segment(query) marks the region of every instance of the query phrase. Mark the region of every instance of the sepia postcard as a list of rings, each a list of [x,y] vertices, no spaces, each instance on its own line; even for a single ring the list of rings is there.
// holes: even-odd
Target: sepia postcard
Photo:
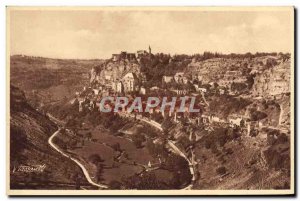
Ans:
[[[294,7],[288,7],[14,7],[7,6],[7,195],[14,195],[177,195],[295,195],[294,131]]]

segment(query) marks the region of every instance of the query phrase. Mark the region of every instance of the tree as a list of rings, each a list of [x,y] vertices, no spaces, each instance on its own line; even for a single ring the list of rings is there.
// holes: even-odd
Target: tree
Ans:
[[[254,83],[254,75],[249,75],[251,76],[247,76],[247,81],[246,82],[248,86],[248,89],[251,89]]]
[[[77,191],[79,188],[80,190],[81,182],[82,178],[80,173],[76,171],[75,174],[74,172],[72,176],[71,176],[74,181],[75,181]]]
[[[67,149],[67,145],[68,144],[64,143],[64,141],[63,141],[57,137],[54,137],[53,139],[53,143],[59,146],[61,149],[66,150]]]
[[[138,188],[139,189],[163,189],[163,187],[161,183],[156,177],[155,173],[151,172],[150,172],[143,174],[141,178],[141,182]]]
[[[118,181],[114,180],[112,180],[109,184],[110,189],[117,190],[117,189],[121,189],[122,185],[122,183]]]
[[[132,134],[132,138],[133,142],[137,148],[142,148],[142,145],[145,140],[146,140],[144,135],[140,134],[134,134],[133,136]]]
[[[162,127],[164,131],[168,132],[169,130],[172,126],[172,122],[169,116],[167,116],[163,121],[161,127],[162,125]]]
[[[70,139],[68,143],[68,147],[71,149],[72,149],[76,148],[77,144],[77,140],[74,139]]]
[[[178,155],[172,154],[168,156],[170,157],[166,157],[165,168],[173,172],[175,178],[172,179],[171,182],[172,187],[177,188],[181,187],[180,186],[180,185],[188,183],[191,181],[192,176],[190,173],[189,169],[189,165],[187,161],[182,157]]]
[[[88,160],[95,165],[97,165],[102,162],[105,161],[97,154],[93,154],[89,156]]]
[[[165,189],[166,189],[166,187],[163,183],[158,180],[154,172],[146,172],[141,175],[134,175],[124,180],[124,184],[125,184],[127,189],[133,189],[146,190]]]
[[[183,147],[184,149],[188,148],[191,144],[191,142],[187,136],[182,136],[178,139],[178,143],[179,141],[180,143]]]
[[[120,144],[118,143],[116,143],[112,145],[112,147],[115,151],[119,151],[120,153],[121,149]]]
[[[97,168],[96,177],[97,182],[100,182],[102,180],[103,166],[102,164],[98,164]]]
[[[237,83],[233,82],[231,85],[231,89],[232,91],[236,91],[240,92],[244,90],[248,87],[247,84],[243,83]]]
[[[166,169],[174,171],[179,171],[189,167],[188,162],[182,157],[178,155],[172,154],[170,154],[168,158],[167,157],[165,165]]]
[[[216,90],[219,86],[219,84],[215,82],[214,81],[213,86]]]
[[[152,141],[148,140],[146,146],[152,156],[157,157],[159,155],[163,157],[167,157],[168,155],[168,154],[165,148],[165,142],[162,142],[162,144],[154,144]]]
[[[180,188],[181,184],[180,178],[178,173],[174,172],[173,175],[172,179],[171,177],[170,186],[175,189],[176,189]]]
[[[86,138],[89,140],[93,139],[92,138],[92,134],[93,133],[89,132],[86,134]]]
[[[226,173],[227,171],[225,167],[223,166],[218,168],[217,167],[216,172],[220,175],[222,175]]]
[[[245,127],[246,125],[245,124],[245,120],[243,118],[240,122],[240,127]]]
[[[263,119],[267,117],[268,115],[266,113],[259,111],[254,110],[254,111],[251,112],[251,116],[250,117],[252,121],[258,121]]]
[[[260,132],[256,129],[253,129],[251,130],[249,135],[252,137],[256,137],[259,133]]]

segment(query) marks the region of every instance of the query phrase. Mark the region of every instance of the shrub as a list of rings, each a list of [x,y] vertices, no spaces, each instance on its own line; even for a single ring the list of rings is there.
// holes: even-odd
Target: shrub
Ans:
[[[122,183],[118,181],[114,180],[110,182],[109,185],[111,189],[121,189],[122,185]]]
[[[218,168],[217,167],[216,172],[220,175],[221,175],[225,174],[227,170],[226,169],[224,166],[222,166]]]
[[[97,154],[93,154],[91,155],[90,155],[88,159],[89,159],[89,161],[95,165],[96,165],[101,162],[103,162],[102,158]]]
[[[144,135],[140,134],[134,134],[136,135],[132,135],[132,138],[133,142],[137,148],[142,148],[143,145],[142,145],[145,140],[146,140]]]

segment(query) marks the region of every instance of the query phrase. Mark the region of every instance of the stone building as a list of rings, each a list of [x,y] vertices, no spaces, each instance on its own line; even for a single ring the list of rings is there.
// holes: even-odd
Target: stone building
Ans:
[[[122,83],[124,87],[124,91],[127,92],[132,92],[137,90],[138,85],[138,81],[137,76],[133,73],[127,73],[122,79]]]
[[[162,80],[164,83],[168,83],[172,81],[173,79],[173,77],[171,76],[164,76],[163,75]]]
[[[119,54],[112,54],[112,60],[116,62],[116,61],[125,60],[132,61],[136,60],[136,56],[135,53],[128,53],[124,51],[123,51]]]
[[[142,57],[143,56],[148,54],[149,53],[145,50],[138,50],[136,56],[138,58]]]
[[[184,78],[184,73],[182,72],[177,72],[174,76],[175,83],[176,81],[177,83],[182,81],[183,76]]]
[[[145,95],[146,93],[146,88],[145,87],[141,87],[140,90],[140,94],[141,94]]]
[[[118,93],[122,93],[124,91],[124,87],[122,82],[118,80],[114,82],[113,85],[113,90]]]

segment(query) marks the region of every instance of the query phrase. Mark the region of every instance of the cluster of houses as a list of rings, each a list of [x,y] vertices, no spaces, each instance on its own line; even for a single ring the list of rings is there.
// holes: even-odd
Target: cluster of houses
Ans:
[[[115,92],[120,93],[127,92],[131,92],[138,91],[139,89],[139,80],[135,73],[130,73],[132,72],[125,74],[121,79],[117,80],[116,81],[112,83],[112,88]]]
[[[122,78],[115,81],[109,82],[108,84],[99,86],[100,85],[95,85],[91,91],[92,96],[97,96],[98,98],[89,97],[93,100],[91,102],[87,102],[87,106],[91,109],[98,107],[95,102],[104,96],[124,94],[128,94],[128,92],[138,92],[144,95],[147,93],[146,88],[142,86],[141,81],[134,72],[127,72]],[[204,114],[197,114],[197,115],[189,113],[189,108],[185,108],[185,112],[179,112],[179,107],[177,104],[173,112],[169,111],[161,111],[157,108],[151,109],[149,112],[150,115],[155,113],[163,117],[168,116],[172,118],[176,122],[183,118],[189,118],[193,122],[197,124],[201,122],[205,123],[218,122],[225,122],[225,120],[222,120],[212,115],[208,117]],[[194,75],[192,80],[196,80],[199,82],[197,84],[193,84],[196,94],[190,91],[185,89],[169,89],[177,94],[177,95],[186,96],[190,95],[195,96],[199,95],[197,93],[204,94],[211,90],[211,88],[214,88],[214,83],[212,82],[208,84],[204,87],[200,84],[202,80],[202,75]],[[162,81],[164,83],[169,83],[173,82],[184,85],[192,82],[191,79],[188,79],[183,72],[178,72],[173,76],[163,76]],[[239,119],[230,118],[230,121],[232,125],[240,126]],[[220,94],[224,94],[225,90],[220,87],[219,92]],[[158,90],[160,89],[156,86],[149,89],[150,90]],[[205,104],[203,102],[198,106],[201,108],[205,107]],[[82,110],[82,106],[80,106],[80,110]],[[120,112],[125,112],[124,110]],[[83,100],[80,101],[83,103]]]
[[[189,120],[189,122],[197,125],[204,124],[209,128],[209,125],[216,123],[226,125],[232,127],[241,127],[246,130],[249,136],[252,130],[258,129],[262,125],[257,122],[253,122],[249,121],[249,117],[244,115],[234,114],[230,115],[225,119],[217,116],[217,115],[204,112],[205,104],[201,101],[197,103],[195,107],[200,109],[199,113],[190,113],[189,101],[188,100],[182,112],[179,101],[175,106],[173,111],[168,108],[164,109],[166,110],[161,110],[159,106],[150,109],[149,112],[140,113],[136,113],[137,116],[143,116],[148,117],[161,115],[161,119],[168,117],[174,121],[174,122],[178,123],[182,120]],[[77,99],[79,102],[79,110],[80,112],[84,110],[84,108],[90,110],[100,110],[100,101],[103,96],[114,95],[114,91],[110,90],[109,92],[105,93],[106,89],[102,87],[103,91],[89,87],[87,88],[85,87],[81,93],[77,93]],[[133,114],[128,111],[126,107],[118,112],[119,114],[124,116]],[[114,107],[114,102],[110,102],[105,105],[105,107]],[[133,102],[134,97],[128,95],[129,102]],[[145,108],[147,104],[146,100],[142,100],[143,108]]]
[[[186,84],[190,81],[188,79],[184,74],[184,72],[178,72],[173,76],[163,76],[162,78],[162,82],[165,83],[169,83],[174,81],[174,82],[182,84]]]
[[[135,60],[139,61],[140,58],[144,56],[151,55],[151,48],[150,45],[148,49],[149,49],[148,53],[146,50],[139,50],[135,53],[129,53],[125,51],[120,52],[122,53],[116,54],[112,54],[112,61],[116,62],[122,60],[133,61],[137,61]]]
[[[90,84],[96,92],[100,92],[105,94],[110,93],[116,93],[120,94],[134,92],[139,92],[142,94],[146,94],[146,90],[143,84],[146,79],[144,74],[140,72],[139,66],[137,62],[142,57],[151,55],[151,48],[149,45],[149,53],[145,50],[140,50],[135,53],[130,53],[123,51],[119,54],[113,54],[111,60],[102,67],[104,69],[96,71],[93,67],[90,73]]]
[[[247,79],[244,75],[243,77],[240,71],[229,71],[224,74],[224,75],[223,79],[221,79],[217,82],[212,81],[208,83],[204,83],[203,80],[203,76],[196,73],[192,75],[191,74],[191,78],[187,76],[182,72],[178,72],[173,76],[163,76],[162,79],[162,83],[175,83],[184,85],[188,84],[192,84],[194,89],[189,91],[190,90],[184,89],[179,89],[175,88],[170,90],[175,92],[179,95],[185,95],[192,91],[194,91],[198,93],[205,93],[209,92],[213,93],[217,93],[221,95],[224,94],[236,95],[238,92],[234,90],[231,89],[231,84],[234,83],[242,83],[246,84],[247,83]]]
[[[239,127],[246,131],[247,135],[250,136],[251,134],[251,132],[260,130],[263,126],[261,122],[257,121],[250,121],[249,115],[248,117],[247,115],[233,114],[229,115],[226,119],[222,118],[219,117],[214,114],[209,114],[203,113],[201,116],[202,123],[206,125],[210,125],[214,123],[221,124],[225,124],[232,128],[237,127]]]
[[[145,94],[145,89],[143,85],[145,79],[143,74],[142,76],[140,72],[138,77],[136,73],[129,71],[125,71],[115,79],[113,76],[107,74],[103,76],[97,75],[96,74],[92,80],[91,84],[90,84],[94,91],[97,96],[99,92],[105,93],[107,95],[110,93],[116,93],[120,94],[134,92],[138,92],[140,91]]]
[[[178,72],[171,76],[169,75],[164,75],[161,82],[166,84],[170,83],[172,87],[163,90],[173,91],[178,95],[183,96],[197,96],[201,98],[201,101],[196,105],[200,108],[205,108],[208,104],[205,99],[205,93],[213,93],[235,95],[230,86],[234,83],[247,83],[247,78],[240,70],[227,70],[217,82],[211,82],[207,83],[207,80],[203,74],[197,72],[189,75],[183,72]],[[127,96],[131,102],[136,94],[146,95],[148,91],[162,90],[156,86],[146,89],[143,85],[144,81],[145,81],[141,73],[137,73],[131,70],[124,70],[121,76],[116,79],[113,79],[107,75],[103,76],[107,82],[94,84],[89,87],[84,89],[81,93],[77,93],[77,98],[79,102],[79,111],[83,111],[85,107],[91,110],[99,108],[99,100],[105,96],[118,96],[121,94]],[[225,119],[221,118],[216,115],[203,112],[204,110],[196,114],[190,113],[188,107],[185,108],[184,112],[178,110],[180,106],[176,105],[174,111],[168,110],[162,111],[158,108],[151,108],[148,114],[137,114],[148,116],[159,115],[163,118],[169,116],[174,122],[178,122],[182,119],[188,119],[191,123],[198,124],[210,125],[214,123],[225,124],[231,127],[243,127],[249,135],[251,131],[261,128],[260,122],[251,122],[247,116],[236,114],[230,115]],[[128,60],[129,61],[136,60],[146,55],[151,55],[151,49],[149,45],[149,52],[142,50],[132,53],[122,52],[119,54],[112,54],[112,61]],[[282,70],[277,73],[274,73],[273,79],[276,81],[281,82],[286,73]],[[192,91],[188,88],[176,88],[176,86],[184,86],[187,85],[192,86]],[[126,115],[127,110],[120,111],[120,114]],[[217,65],[219,61],[215,61],[214,65]],[[143,101],[143,105],[145,105],[146,101]],[[115,63],[115,65],[119,65],[119,63]],[[172,85],[173,82],[176,85]]]

